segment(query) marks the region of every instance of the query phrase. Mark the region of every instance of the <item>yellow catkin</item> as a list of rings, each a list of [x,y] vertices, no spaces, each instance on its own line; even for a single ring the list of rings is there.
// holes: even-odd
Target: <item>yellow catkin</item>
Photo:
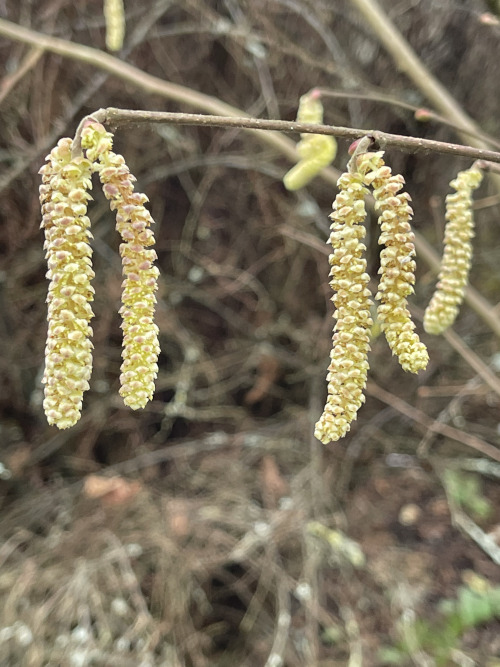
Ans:
[[[125,17],[123,0],[104,0],[104,13],[106,28],[106,45],[109,51],[118,51],[122,48],[125,34]]]
[[[72,139],[66,138],[60,140],[47,158],[47,163],[41,170],[40,201],[42,205],[42,227],[45,233],[45,247],[50,282],[48,296],[48,332],[45,353],[45,367],[42,381],[45,385],[44,409],[49,423],[63,429],[73,426],[80,418],[83,394],[89,387],[88,381],[92,371],[92,345],[89,338],[93,333],[89,323],[93,315],[90,303],[93,299],[94,291],[90,283],[95,274],[91,268],[90,221],[86,215],[91,183],[91,164],[89,160],[79,157],[72,159]]]
[[[361,154],[357,157],[356,164],[365,184],[372,187],[376,209],[380,212],[379,221],[381,232],[378,243],[385,246],[380,253],[380,279],[376,299],[380,301],[377,310],[378,318],[392,352],[397,356],[403,369],[415,373],[425,368],[428,362],[428,352],[415,331],[415,327],[407,306],[407,296],[413,293],[413,285],[415,281],[414,236],[410,224],[413,212],[409,204],[410,198],[409,194],[401,191],[405,182],[403,176],[398,174],[394,175],[382,158],[383,152]]]
[[[153,396],[158,369],[157,361],[160,350],[158,339],[158,326],[154,323],[157,283],[159,272],[153,263],[157,256],[155,250],[149,247],[154,244],[154,236],[150,226],[154,221],[144,205],[148,200],[145,194],[134,192],[135,177],[131,175],[123,157],[112,151],[112,136],[100,123],[92,123],[82,131],[82,146],[86,151],[86,156],[95,163],[94,168],[98,172],[106,198],[110,200],[111,209],[116,211],[116,227],[122,238],[120,252],[125,279],[122,284],[122,305],[120,312],[122,317],[123,341],[120,394],[128,406],[134,409],[143,408]]]
[[[329,165],[334,160],[337,150],[337,142],[333,136],[307,133],[302,133],[300,142],[296,146],[300,158],[299,162],[286,173],[283,179],[283,183],[288,190],[293,191],[302,188],[314,178],[321,170]],[[323,120],[323,107],[320,97],[320,91],[314,88],[310,93],[303,95],[300,99],[297,117],[298,122],[322,124]]]
[[[474,235],[474,220],[472,208],[472,192],[479,187],[482,180],[482,172],[474,167],[465,171],[459,172],[456,178],[449,183],[457,191],[446,196],[446,221],[443,257],[436,290],[424,314],[424,329],[431,334],[438,335],[452,325],[455,320],[464,296],[470,270],[473,250],[471,240]]]
[[[327,377],[328,393],[327,401],[322,415],[315,427],[315,437],[325,444],[340,439],[350,430],[350,425],[364,401],[364,389],[366,385],[368,366],[367,356],[370,348],[370,329],[373,323],[370,314],[372,302],[368,285],[370,278],[366,271],[366,261],[362,256],[366,248],[362,241],[365,235],[364,220],[366,216],[364,197],[367,192],[358,173],[343,173],[338,182],[339,192],[333,205],[331,232],[329,241],[332,246],[332,253],[329,257],[331,284],[334,294],[332,298],[336,309],[334,313],[336,320],[330,364]]]

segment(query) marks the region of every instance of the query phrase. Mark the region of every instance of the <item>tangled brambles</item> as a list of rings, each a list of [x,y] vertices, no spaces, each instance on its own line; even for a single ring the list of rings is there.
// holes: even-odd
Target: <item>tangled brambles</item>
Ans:
[[[380,279],[376,299],[380,301],[377,311],[378,318],[390,348],[397,357],[403,369],[415,373],[426,368],[428,361],[428,352],[415,331],[415,327],[407,306],[407,296],[413,293],[413,285],[415,281],[414,238],[410,223],[413,213],[409,204],[410,196],[405,192],[400,192],[405,181],[402,175],[394,175],[382,158],[383,152],[365,153],[357,157],[357,168],[363,176],[363,182],[373,188],[376,209],[380,211],[379,222],[381,229],[379,244],[386,245],[380,254]]]
[[[83,393],[87,389],[92,367],[92,345],[89,338],[93,333],[89,324],[93,314],[90,304],[94,293],[89,281],[95,276],[91,265],[90,222],[86,214],[92,172],[98,171],[106,198],[111,199],[111,209],[116,210],[117,228],[124,242],[120,246],[124,276],[121,314],[123,319],[124,343],[120,393],[126,404],[134,409],[144,407],[152,397],[158,369],[157,360],[159,352],[158,329],[153,320],[159,271],[153,264],[157,254],[149,247],[155,242],[150,226],[153,220],[144,205],[148,197],[134,191],[133,183],[135,179],[130,173],[123,157],[112,152],[112,136],[98,123],[89,123],[82,133],[82,147],[86,152],[86,157],[71,155],[74,148],[72,139],[62,139],[48,157],[48,162],[41,170],[43,183],[40,187],[46,254],[49,269],[47,276],[50,280],[48,300],[48,333],[43,381],[45,385],[44,409],[49,423],[64,429],[74,425],[80,417]]]
[[[443,257],[436,290],[424,314],[424,328],[428,333],[437,335],[441,333],[454,323],[462,302],[469,275],[473,250],[471,240],[474,235],[474,219],[472,209],[472,192],[479,187],[482,180],[482,172],[475,168],[459,172],[456,178],[449,183],[457,191],[446,196],[446,221]]]
[[[283,179],[284,186],[291,191],[297,190],[308,184],[321,170],[329,165],[334,160],[337,150],[337,143],[335,137],[326,135],[303,133],[300,141],[297,145],[297,151],[300,158],[299,162],[286,173]],[[313,89],[310,93],[303,95],[300,99],[297,117],[298,122],[319,124],[323,122],[323,108],[319,89]]]
[[[144,194],[134,192],[134,177],[130,173],[123,156],[112,152],[112,136],[100,123],[92,123],[82,131],[82,147],[87,150],[87,155],[91,159],[102,183],[105,196],[111,203],[111,209],[116,211],[116,228],[123,240],[120,251],[125,279],[122,284],[122,306],[120,310],[124,337],[123,344],[120,393],[126,405],[134,409],[143,408],[153,396],[158,369],[157,361],[160,350],[158,339],[158,326],[154,323],[158,270],[153,264],[157,256],[155,250],[148,248],[154,244],[154,236],[150,226],[154,221],[144,205],[148,200]]]
[[[83,393],[87,389],[92,367],[92,345],[89,338],[93,333],[89,323],[93,315],[91,304],[94,292],[90,282],[95,275],[91,267],[90,222],[86,215],[91,183],[91,162],[83,157],[72,159],[72,139],[62,139],[47,157],[47,163],[41,170],[40,201],[42,205],[42,226],[45,231],[45,247],[50,282],[47,300],[48,304],[48,332],[45,353],[45,369],[42,381],[45,385],[44,409],[49,423],[63,429],[74,425],[80,417]]]
[[[371,294],[367,286],[370,278],[366,271],[366,260],[361,256],[366,249],[362,241],[365,235],[364,221],[366,214],[364,200],[367,190],[363,185],[361,175],[357,173],[344,173],[338,181],[339,191],[333,205],[331,233],[329,241],[333,251],[329,258],[331,286],[334,291],[333,301],[336,308],[334,315],[337,319],[334,329],[333,345],[327,379],[328,385],[328,397],[323,413],[315,428],[315,435],[323,444],[340,439],[346,434],[364,400],[363,391],[366,385],[368,366],[367,356],[369,351],[370,329],[373,323],[370,314]]]

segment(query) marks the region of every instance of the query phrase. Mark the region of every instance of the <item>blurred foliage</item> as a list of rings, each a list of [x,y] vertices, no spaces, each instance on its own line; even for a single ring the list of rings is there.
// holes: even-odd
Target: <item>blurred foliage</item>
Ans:
[[[411,656],[421,652],[433,659],[432,663],[438,667],[442,667],[449,664],[454,650],[459,648],[460,642],[467,630],[500,618],[500,587],[493,587],[485,583],[481,590],[473,590],[469,587],[462,587],[458,589],[458,594],[456,599],[442,601],[439,607],[439,618],[432,620],[419,618],[413,621],[401,621],[400,632],[403,638],[396,646],[386,648],[381,650],[379,656],[383,664],[388,665],[392,664],[401,665],[411,664]]]
[[[492,506],[482,493],[481,484],[481,478],[477,475],[465,474],[455,470],[450,469],[445,471],[444,478],[446,489],[451,498],[456,505],[471,513],[475,519],[485,519],[492,513]]]

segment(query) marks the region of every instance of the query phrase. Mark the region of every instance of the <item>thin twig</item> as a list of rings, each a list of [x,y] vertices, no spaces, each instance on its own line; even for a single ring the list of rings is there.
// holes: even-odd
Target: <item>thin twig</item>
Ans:
[[[495,564],[500,565],[500,549],[493,536],[486,533],[468,516],[458,508],[454,510],[452,508],[452,519],[453,523],[470,537],[491,559]]]
[[[445,116],[470,135],[477,135],[479,129],[473,121],[462,109],[459,104],[423,64],[406,40],[391,21],[376,0],[352,0],[352,3],[363,16],[381,43],[391,55],[399,69],[406,74],[434,106]],[[472,139],[471,142],[475,147],[482,148],[486,145],[482,139]],[[464,140],[469,141],[467,135]]]
[[[317,88],[321,93],[322,97],[327,97],[350,100],[355,99],[364,100],[388,105],[393,107],[411,111],[414,117],[421,121],[424,116],[426,121],[432,121],[444,126],[448,127],[456,131],[465,133],[469,136],[473,136],[484,141],[486,145],[493,146],[500,149],[500,141],[493,137],[479,130],[475,131],[465,129],[460,125],[455,123],[432,110],[426,107],[418,106],[405,102],[395,97],[379,92],[365,93],[349,91],[338,91],[327,88]],[[420,113],[423,117],[416,117]]]
[[[488,443],[476,436],[460,431],[460,430],[432,419],[423,412],[411,406],[403,400],[391,393],[384,390],[379,386],[373,382],[368,382],[366,390],[367,394],[374,397],[393,408],[413,421],[426,429],[461,443],[478,451],[495,460],[500,462],[500,449]]]
[[[488,366],[483,362],[481,358],[472,351],[465,343],[452,329],[448,329],[443,334],[445,338],[448,342],[460,355],[478,374],[485,383],[500,397],[500,380]]]
[[[2,103],[12,89],[29,71],[33,69],[43,53],[43,49],[36,47],[32,47],[25,57],[17,70],[12,74],[4,78],[0,85],[0,103]]]
[[[264,667],[279,667],[285,662],[284,657],[290,630],[291,620],[289,593],[285,580],[281,580],[277,586],[278,590],[277,599],[278,597],[278,615],[272,648]]]
[[[377,36],[380,42],[391,55],[396,65],[443,115],[464,131],[459,133],[463,141],[477,148],[484,148],[488,146],[487,142],[477,136],[480,132],[478,126],[442,84],[425,66],[403,36],[392,22],[376,0],[352,0],[352,4],[358,9]],[[494,182],[496,189],[500,191],[500,178],[496,173],[492,173],[489,178]]]
[[[390,146],[413,152],[424,151],[458,155],[472,159],[479,159],[500,163],[500,154],[486,149],[459,145],[360,129],[347,128],[279,121],[238,117],[237,112],[233,107],[196,91],[168,82],[162,81],[114,57],[95,49],[51,36],[43,35],[0,18],[0,33],[12,39],[39,46],[45,50],[93,65],[135,83],[150,92],[163,94],[171,99],[217,113],[222,116],[206,116],[202,114],[169,114],[165,112],[128,111],[110,108],[106,109],[107,122],[117,125],[121,123],[148,122],[174,123],[188,125],[206,125],[222,127],[237,127],[253,130],[268,130],[306,133],[327,134],[352,140],[368,135],[372,135],[381,147]]]
[[[110,107],[97,112],[104,122],[114,127],[132,125],[143,123],[152,123],[250,129],[285,132],[321,134],[353,140],[368,136],[381,148],[394,147],[410,152],[434,152],[457,155],[471,159],[477,159],[500,163],[500,153],[493,151],[444,142],[362,129],[291,121],[262,119],[256,118],[150,111],[118,109]]]
[[[245,113],[215,98],[182,86],[165,81],[144,72],[135,67],[99,50],[55,37],[41,34],[0,18],[0,34],[12,39],[40,47],[46,50],[80,62],[84,62],[98,69],[103,70],[135,86],[141,90],[211,113],[240,117]],[[500,338],[500,321],[496,316],[492,305],[474,289],[469,287],[466,291],[465,300]],[[276,132],[263,132],[253,129],[249,129],[259,141],[273,148],[292,161],[296,161],[297,157],[295,143],[286,137]],[[415,243],[417,252],[435,272],[439,273],[440,263],[438,255],[420,233],[415,232]],[[340,175],[339,171],[331,167],[323,170],[320,176],[326,183],[334,187]]]

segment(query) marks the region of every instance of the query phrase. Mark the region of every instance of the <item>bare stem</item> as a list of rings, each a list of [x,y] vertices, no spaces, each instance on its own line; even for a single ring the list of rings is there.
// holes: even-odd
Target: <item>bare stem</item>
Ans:
[[[139,90],[166,98],[175,102],[222,116],[241,117],[244,112],[218,99],[186,87],[163,80],[146,73],[133,66],[97,49],[79,44],[31,30],[0,18],[0,34],[10,39],[22,42],[85,64],[108,73],[126,82]],[[492,304],[488,303],[477,291],[469,286],[465,295],[465,300],[492,329],[500,337],[500,321]],[[277,132],[263,132],[253,129],[249,129],[261,143],[274,149],[293,162],[298,160],[294,142]],[[438,255],[419,232],[415,232],[415,243],[417,252],[437,274],[440,264]],[[340,173],[336,168],[330,167],[321,171],[320,178],[326,183],[335,188]],[[441,106],[436,104],[442,113],[450,117]]]
[[[380,42],[391,55],[398,68],[408,76],[427,98],[443,115],[468,134],[478,134],[478,128],[474,122],[462,109],[458,103],[424,65],[376,0],[353,0],[353,4],[362,15],[378,38]],[[480,139],[473,139],[471,143],[478,147],[484,147],[484,142]],[[468,136],[463,140],[468,141]]]
[[[376,398],[400,413],[406,416],[428,432],[437,433],[456,441],[460,442],[469,447],[473,448],[495,460],[500,462],[500,450],[496,447],[476,436],[462,431],[456,428],[440,422],[431,418],[421,411],[411,406],[403,400],[395,395],[384,390],[374,382],[368,382],[366,389],[367,394]]]
[[[488,147],[488,143],[480,135],[478,126],[435,76],[428,70],[376,0],[352,0],[352,3],[368,23],[380,42],[392,57],[398,69],[406,75],[428,99],[439,112],[459,128],[461,140],[477,148],[483,148]],[[489,176],[495,185],[496,189],[500,191],[500,177],[495,172]]]
[[[134,125],[144,123],[151,123],[236,128],[257,130],[330,135],[351,140],[368,137],[381,148],[394,147],[407,152],[434,152],[464,157],[473,160],[484,160],[500,164],[500,153],[484,149],[420,138],[391,134],[379,131],[368,131],[364,129],[296,122],[296,121],[271,120],[255,118],[182,113],[119,109],[110,107],[99,111],[99,120],[114,127]],[[90,119],[95,119],[94,113]]]
[[[407,110],[411,112],[418,121],[422,119],[417,115],[424,114],[426,122],[431,121],[450,128],[465,135],[474,137],[485,142],[485,146],[495,147],[500,149],[500,142],[494,137],[479,130],[475,131],[463,127],[459,124],[453,122],[429,108],[415,105],[407,103],[391,95],[388,95],[381,92],[374,92],[366,93],[350,91],[338,91],[328,88],[316,88],[324,98],[354,99],[365,100]]]
[[[478,159],[500,163],[500,154],[483,148],[458,145],[359,129],[335,127],[323,125],[309,125],[293,122],[246,118],[239,116],[240,111],[217,99],[179,85],[156,78],[102,51],[52,36],[42,34],[0,18],[0,35],[82,62],[106,71],[153,94],[158,94],[182,104],[200,108],[221,115],[213,116],[198,114],[172,114],[153,112],[106,109],[107,121],[116,126],[123,123],[154,122],[230,127],[240,127],[251,131],[264,130],[327,134],[352,140],[368,135],[372,136],[384,147],[392,146],[410,152],[423,151],[459,155],[473,160]],[[264,141],[292,159],[296,159],[295,147],[282,135],[266,132],[260,134]],[[328,180],[335,183],[337,177],[330,174]],[[75,136],[75,150],[79,140]],[[474,126],[467,129],[478,132]],[[453,118],[460,126],[460,119]],[[365,4],[360,0],[359,5]]]

